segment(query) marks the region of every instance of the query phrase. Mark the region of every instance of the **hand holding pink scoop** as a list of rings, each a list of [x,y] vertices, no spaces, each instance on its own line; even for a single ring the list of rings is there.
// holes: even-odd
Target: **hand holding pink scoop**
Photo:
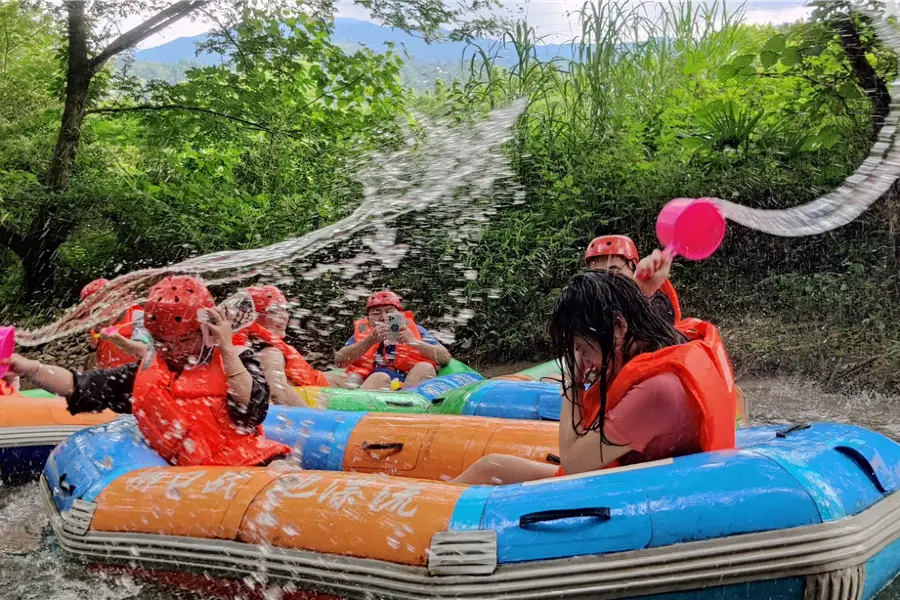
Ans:
[[[727,221],[715,201],[708,198],[693,199],[685,198],[678,198],[670,201],[662,209],[657,219],[656,232],[658,239],[665,248],[675,254],[691,260],[701,260],[709,257],[719,248],[724,237]]]
[[[102,334],[108,337],[111,336],[117,332],[117,327],[113,326],[102,329]],[[101,333],[94,333],[93,336],[95,339],[99,339]]]
[[[5,359],[9,359],[13,354],[15,346],[15,327],[5,326],[0,328],[0,360]],[[3,377],[9,370],[9,365],[4,364],[0,364],[0,377]]]

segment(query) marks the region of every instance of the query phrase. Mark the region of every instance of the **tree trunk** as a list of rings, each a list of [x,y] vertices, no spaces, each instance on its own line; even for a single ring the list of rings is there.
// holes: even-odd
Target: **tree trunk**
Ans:
[[[75,0],[67,0],[65,4],[68,14],[68,63],[64,111],[59,135],[44,181],[46,188],[52,192],[64,192],[68,187],[79,146],[91,81],[94,75],[94,70],[87,55],[86,26],[83,1]],[[36,228],[44,229],[44,223],[35,223]]]
[[[851,18],[837,20],[836,24],[841,45],[847,56],[858,82],[872,102],[873,106],[873,119],[876,131],[880,128],[889,112],[891,99],[885,81],[881,79],[866,57],[866,49]]]
[[[31,252],[21,258],[21,262],[23,270],[25,294],[30,300],[38,300],[43,297],[48,297],[53,287],[55,271],[55,258],[62,242],[50,241],[36,244]]]
[[[88,58],[84,1],[68,0],[64,3],[68,14],[68,63],[64,111],[57,142],[43,181],[45,189],[49,195],[65,192],[68,187],[78,150],[91,82],[95,72]],[[16,252],[20,258],[24,273],[25,294],[28,298],[34,300],[51,291],[55,273],[55,256],[70,231],[69,224],[61,222],[56,216],[52,201],[46,201],[35,217],[27,233],[22,236],[22,244]]]
[[[5,242],[21,259],[24,272],[26,293],[29,298],[35,299],[52,288],[55,271],[55,255],[72,230],[72,223],[57,215],[53,195],[65,192],[69,185],[79,149],[82,128],[85,118],[93,78],[108,60],[203,6],[207,0],[179,0],[117,38],[91,60],[88,55],[88,24],[85,17],[85,0],[64,0],[67,15],[68,57],[64,111],[56,144],[43,180],[44,188],[49,195],[25,234],[19,235],[9,232]],[[0,233],[7,231],[0,222]]]
[[[7,228],[0,224],[0,237],[5,245],[17,255],[21,262],[24,274],[25,292],[28,299],[35,301],[52,290],[55,267],[54,260],[59,249],[71,232],[72,227],[70,223],[61,221],[54,217],[49,206],[44,204],[38,211],[31,231],[23,235]],[[38,223],[45,224],[41,229],[36,228]],[[36,204],[42,200],[35,200]]]

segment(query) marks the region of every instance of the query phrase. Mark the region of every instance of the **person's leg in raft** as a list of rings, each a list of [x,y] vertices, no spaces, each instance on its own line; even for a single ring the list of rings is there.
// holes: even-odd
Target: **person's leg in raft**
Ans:
[[[514,456],[498,454],[493,454],[481,457],[452,482],[474,485],[506,485],[554,477],[558,470],[557,466]]]
[[[359,387],[359,382],[352,386],[344,377],[337,374],[331,373],[325,373],[324,375],[328,382],[328,387],[337,388],[341,388],[345,389],[353,387]]]
[[[387,373],[377,372],[370,375],[363,383],[359,389],[372,390],[389,390],[391,385],[391,378]]]
[[[437,376],[434,366],[429,363],[422,362],[414,365],[407,375],[404,384],[404,388],[411,388],[427,380]]]
[[[347,388],[352,389],[359,389],[364,382],[363,377],[356,373],[347,373],[343,378]]]

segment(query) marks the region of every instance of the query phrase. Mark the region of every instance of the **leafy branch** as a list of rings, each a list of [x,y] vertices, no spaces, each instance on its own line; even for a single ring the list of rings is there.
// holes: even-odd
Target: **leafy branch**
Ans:
[[[239,117],[211,109],[200,107],[176,104],[165,104],[163,105],[141,105],[125,107],[114,107],[100,108],[88,110],[86,114],[111,114],[133,112],[164,111],[181,111],[203,113],[233,121],[247,126],[251,128],[273,134],[284,133],[290,133],[283,131],[277,130],[262,124]]]

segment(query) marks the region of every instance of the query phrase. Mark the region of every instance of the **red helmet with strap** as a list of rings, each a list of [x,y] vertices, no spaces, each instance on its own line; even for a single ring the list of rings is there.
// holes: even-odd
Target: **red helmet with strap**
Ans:
[[[80,300],[83,301],[110,283],[109,279],[100,278],[90,282],[83,287],[80,293]]]
[[[267,312],[270,308],[286,304],[287,300],[283,293],[274,285],[256,286],[246,288],[253,301],[256,312],[260,314]]]
[[[621,256],[635,263],[639,262],[640,258],[636,245],[629,237],[620,235],[607,235],[598,237],[592,240],[588,246],[585,253],[585,263],[587,263],[593,258],[603,256]]]
[[[398,310],[403,311],[403,306],[400,297],[393,292],[386,290],[376,292],[369,296],[366,305],[366,310],[383,306],[390,306],[394,307]]]
[[[187,276],[172,276],[164,279],[151,288],[145,307],[145,326],[154,338],[169,339],[186,334],[199,328],[198,311],[202,308],[215,308],[215,302],[210,292],[200,280]]]

